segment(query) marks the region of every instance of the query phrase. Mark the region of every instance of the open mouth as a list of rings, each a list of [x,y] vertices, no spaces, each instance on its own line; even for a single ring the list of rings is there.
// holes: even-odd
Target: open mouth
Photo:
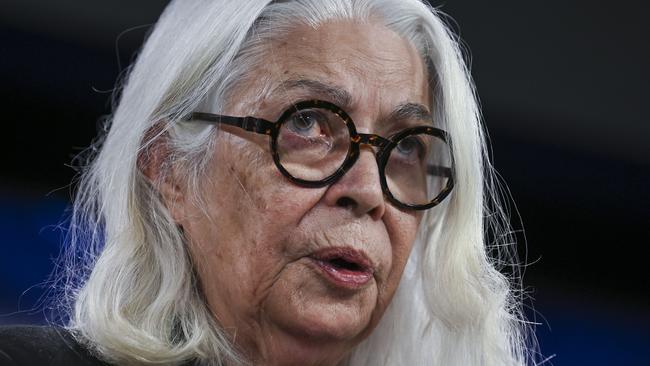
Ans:
[[[339,269],[353,271],[361,271],[364,269],[356,263],[347,261],[343,258],[337,257],[338,258],[334,258],[327,261],[332,267]]]
[[[310,257],[321,270],[325,278],[337,286],[352,289],[357,289],[368,283],[373,276],[374,270],[369,260],[363,253],[350,248],[330,248],[318,251],[310,256]]]

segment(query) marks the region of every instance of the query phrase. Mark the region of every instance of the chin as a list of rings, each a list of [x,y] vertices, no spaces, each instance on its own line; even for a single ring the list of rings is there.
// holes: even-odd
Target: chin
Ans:
[[[358,311],[361,309],[342,309],[338,307],[332,309],[328,309],[328,304],[323,306],[314,306],[312,309],[304,311],[301,317],[296,319],[295,326],[300,334],[308,338],[323,342],[332,342],[353,340],[363,333],[369,324],[370,316],[369,311]]]
[[[274,334],[272,338],[272,344],[267,344],[267,350],[277,358],[268,360],[270,365],[336,365],[364,338],[367,333],[369,323],[366,317],[357,317],[353,314],[341,315],[334,315],[318,306],[314,306],[312,310],[305,309],[299,316],[291,311],[286,314],[291,318],[290,323],[278,324],[282,327],[279,332]],[[290,319],[283,319],[284,323]]]
[[[379,303],[378,298],[377,284],[373,278],[366,286],[353,290],[336,287],[324,280],[322,274],[314,273],[313,269],[307,266],[301,268],[298,275],[285,277],[283,282],[270,293],[266,300],[265,312],[274,327],[298,338],[318,342],[338,342],[355,340],[369,328],[371,321]]]

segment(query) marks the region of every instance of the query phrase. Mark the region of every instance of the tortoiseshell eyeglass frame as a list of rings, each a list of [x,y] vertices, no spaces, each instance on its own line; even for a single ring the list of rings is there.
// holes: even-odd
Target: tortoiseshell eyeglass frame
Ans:
[[[317,188],[333,184],[345,174],[352,167],[359,157],[360,151],[360,145],[364,144],[379,148],[375,153],[378,166],[382,190],[387,199],[396,206],[403,209],[424,210],[434,207],[449,195],[454,185],[453,156],[451,149],[451,142],[447,132],[438,128],[427,126],[419,126],[405,129],[387,138],[373,134],[357,133],[355,125],[347,113],[333,103],[319,100],[306,100],[294,104],[282,114],[276,122],[254,117],[237,117],[198,112],[191,113],[184,121],[200,121],[225,124],[241,128],[248,131],[271,136],[270,149],[275,165],[280,172],[291,181],[301,186]],[[282,166],[277,147],[277,141],[281,126],[295,113],[310,108],[320,108],[328,110],[340,117],[348,128],[350,139],[350,145],[346,158],[338,169],[332,174],[322,180],[312,181],[301,179],[293,176]],[[385,169],[390,153],[404,137],[417,134],[429,134],[442,140],[449,146],[451,159],[451,167],[427,165],[427,174],[447,177],[447,183],[440,193],[427,204],[417,205],[403,203],[394,197],[388,187],[385,174]]]

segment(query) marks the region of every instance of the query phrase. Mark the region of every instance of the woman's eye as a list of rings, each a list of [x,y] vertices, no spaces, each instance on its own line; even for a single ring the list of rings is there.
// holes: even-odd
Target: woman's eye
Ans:
[[[307,137],[317,137],[324,134],[323,127],[326,123],[325,117],[317,111],[301,111],[291,116],[287,122],[289,129],[295,133]]]
[[[411,161],[420,159],[424,157],[426,148],[422,142],[418,138],[414,136],[410,136],[403,139],[398,143],[395,149],[399,154],[403,156],[402,158]]]

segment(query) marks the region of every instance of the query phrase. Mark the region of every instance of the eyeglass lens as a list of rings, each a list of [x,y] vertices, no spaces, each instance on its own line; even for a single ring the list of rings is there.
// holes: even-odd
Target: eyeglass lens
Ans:
[[[277,139],[277,149],[281,166],[294,177],[308,181],[320,181],[334,174],[344,163],[351,147],[350,131],[344,121],[335,113],[327,109],[314,107],[298,110],[282,122]],[[423,133],[403,137],[391,150],[385,166],[386,183],[393,197],[404,204],[413,205],[422,205],[427,204],[437,197],[446,186],[449,177],[439,172],[451,167],[451,158],[448,144],[438,137]],[[432,165],[442,169],[427,169]]]

